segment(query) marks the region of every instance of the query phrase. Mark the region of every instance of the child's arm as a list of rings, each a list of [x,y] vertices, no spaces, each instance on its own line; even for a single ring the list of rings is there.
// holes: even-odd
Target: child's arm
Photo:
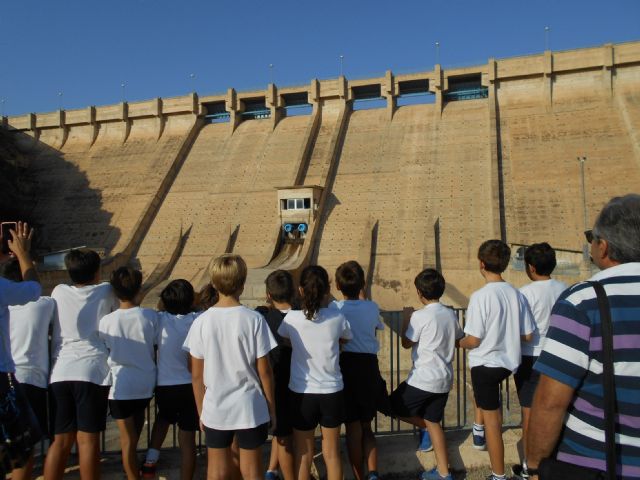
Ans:
[[[406,333],[409,326],[410,320],[414,310],[412,307],[405,307],[403,310],[403,320],[401,332],[401,343],[403,348],[407,349],[412,348],[415,343],[406,337]]]
[[[274,430],[277,420],[275,414],[275,404],[274,385],[273,372],[267,355],[261,357],[256,360],[256,367],[265,396],[267,403],[271,420],[271,429]]]
[[[191,362],[192,386],[196,403],[199,416],[200,418],[202,415],[203,401],[205,393],[205,387],[203,381],[204,363],[204,359],[199,359],[190,355]],[[202,422],[201,424],[201,431],[202,429]]]
[[[481,343],[481,339],[477,337],[475,337],[471,335],[466,335],[466,336],[458,341],[458,346],[465,349],[473,349],[477,348],[480,344]]]

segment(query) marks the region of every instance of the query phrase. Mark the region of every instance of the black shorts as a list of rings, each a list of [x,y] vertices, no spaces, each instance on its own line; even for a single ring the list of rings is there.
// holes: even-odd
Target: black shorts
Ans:
[[[346,423],[357,422],[370,422],[375,417],[377,409],[377,401],[379,393],[379,383],[380,375],[377,356],[375,354],[348,352],[343,352],[340,356],[340,366],[344,383],[344,392],[346,412]]]
[[[419,389],[410,385],[406,381],[401,383],[395,391],[390,395],[390,399],[393,411],[396,416],[403,417],[420,417],[430,422],[437,423],[442,421],[449,393],[433,393]]]
[[[50,396],[51,412],[53,420],[53,434],[59,434],[80,431],[90,433],[97,433],[104,430],[106,426],[107,404],[109,386],[103,386],[88,382],[78,381],[63,381],[50,384]]]
[[[171,424],[177,423],[180,429],[186,431],[195,431],[199,430],[199,417],[193,391],[192,384],[184,384],[180,385],[156,386],[155,391],[155,395],[156,405],[158,409],[158,417]]]
[[[145,399],[136,399],[118,400],[110,399],[108,403],[111,416],[115,419],[124,419],[138,415],[143,414],[151,399],[150,397]]]
[[[276,422],[273,435],[277,437],[285,437],[291,435],[293,430],[292,421],[291,409],[290,390],[288,389],[289,375],[289,369],[278,369],[274,368],[275,394],[275,400]]]
[[[540,376],[539,372],[533,369],[533,366],[537,360],[538,357],[528,356],[522,356],[521,364],[514,375],[514,378],[518,396],[521,407],[529,408],[531,407],[533,398]]]
[[[252,450],[257,448],[264,444],[267,439],[269,424],[266,423],[253,428],[237,430],[218,430],[205,427],[205,443],[208,448],[229,448],[233,442],[234,434],[237,438],[239,448],[247,450]]]
[[[47,400],[47,389],[24,383],[20,383],[20,387],[23,391],[38,421],[38,423],[42,432],[45,437],[49,435],[49,424]]]
[[[474,395],[475,400],[478,407],[484,410],[496,410],[500,408],[500,383],[511,375],[511,371],[505,368],[495,367],[478,366],[471,368],[471,376]]]
[[[326,394],[302,393],[290,392],[293,428],[300,431],[314,430],[319,423],[321,427],[332,428],[338,427],[344,422],[345,414],[344,396],[342,390],[338,392]]]

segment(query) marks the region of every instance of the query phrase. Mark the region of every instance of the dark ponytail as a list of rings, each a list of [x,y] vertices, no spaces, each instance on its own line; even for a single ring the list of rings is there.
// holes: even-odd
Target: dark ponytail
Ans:
[[[311,265],[304,268],[301,274],[300,281],[300,286],[302,290],[302,305],[304,314],[308,320],[312,320],[320,308],[325,297],[329,292],[329,277],[327,272],[323,267],[316,265]]]

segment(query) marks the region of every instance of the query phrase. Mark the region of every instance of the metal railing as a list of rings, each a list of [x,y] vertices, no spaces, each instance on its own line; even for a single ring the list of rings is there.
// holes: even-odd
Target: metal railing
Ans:
[[[456,101],[488,98],[488,87],[479,87],[470,89],[458,90],[449,91],[444,93],[444,99],[447,101]]]
[[[380,351],[378,355],[381,374],[387,385],[387,389],[390,394],[406,379],[411,367],[411,349],[403,349],[401,343],[402,321],[402,311],[386,311],[381,314],[386,328],[379,337]],[[446,430],[461,430],[470,429],[473,421],[474,405],[466,352],[458,348],[455,353],[453,365],[454,369],[454,380],[445,411],[445,415],[442,424]],[[502,384],[501,390],[504,426],[515,426],[520,424],[520,411],[518,402],[511,401],[515,394],[513,382],[508,379]],[[374,420],[374,432],[378,435],[385,435],[401,433],[410,433],[416,429],[411,425],[378,413]],[[107,430],[101,434],[101,452],[108,453],[117,452],[120,448],[118,431],[114,421],[109,420],[107,426]],[[139,444],[139,449],[146,449],[151,437],[151,431],[157,412],[153,400],[146,412],[146,423]],[[177,447],[177,427],[173,425],[162,448]],[[465,326],[465,309],[454,308],[461,328]],[[203,439],[198,432],[197,441],[199,447],[203,448]]]

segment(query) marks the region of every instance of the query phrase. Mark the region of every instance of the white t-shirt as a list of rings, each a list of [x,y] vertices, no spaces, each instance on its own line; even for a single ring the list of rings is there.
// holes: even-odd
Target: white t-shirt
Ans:
[[[103,317],[99,324],[99,334],[109,351],[108,358],[108,363],[112,376],[112,384],[109,394],[109,399],[122,400],[144,399],[152,397],[156,379],[156,369],[154,347],[157,334],[157,314],[154,310],[138,307],[126,309],[119,309]]]
[[[11,348],[12,355],[16,368],[16,377],[19,382],[47,389],[49,374],[49,326],[54,319],[56,305],[54,300],[49,297],[40,297],[39,299],[21,306],[9,306],[10,318]]]
[[[206,388],[201,417],[202,423],[209,428],[225,430],[249,429],[269,422],[270,416],[256,367],[256,359],[263,357],[276,347],[277,343],[270,331],[266,321],[261,314],[244,306],[234,307],[212,307],[196,318],[191,327],[183,347],[195,358],[204,359],[204,384]]]
[[[55,287],[51,295],[57,305],[57,314],[54,319],[52,339],[52,367],[50,383],[65,381],[83,381],[101,385],[110,385],[111,381],[109,367],[107,363],[107,350],[103,341],[99,338],[98,327],[101,317],[119,308],[119,303],[109,283],[79,287],[62,284]]]
[[[11,354],[9,318],[9,311],[8,307],[11,305],[22,305],[38,299],[41,293],[41,287],[39,283],[31,281],[15,282],[0,277],[0,372],[15,372],[15,366]]]
[[[516,371],[521,361],[521,335],[527,335],[535,330],[534,320],[525,297],[520,292],[507,282],[490,282],[471,295],[466,315],[466,323],[464,332],[481,340],[480,345],[476,348],[469,351],[469,367],[481,366],[505,368],[513,372]]]
[[[299,310],[292,310],[284,318],[278,332],[283,338],[289,338],[292,346],[291,372],[289,386],[290,390],[297,393],[316,393],[325,394],[337,392],[343,390],[343,382],[339,362],[339,339],[351,340],[352,334],[349,323],[344,315],[335,309],[321,308],[312,320],[307,319],[303,311]]]
[[[549,320],[552,308],[562,292],[567,289],[567,285],[560,281],[553,279],[535,281],[527,285],[523,286],[520,290],[527,300],[535,321],[536,327],[532,341],[522,343],[522,356],[539,356],[542,349],[542,341],[545,337],[549,326]]]
[[[190,328],[200,312],[174,315],[167,312],[158,312],[158,328],[156,342],[158,346],[157,355],[157,386],[191,384],[192,377],[188,367],[189,354],[185,351],[182,348]]]
[[[434,303],[426,305],[412,314],[409,325],[405,334],[406,338],[417,343],[413,346],[412,353],[413,366],[407,378],[407,383],[412,386],[421,390],[432,393],[445,393],[450,391],[453,381],[453,368],[452,363],[455,351],[455,341],[464,336],[456,315],[452,310],[439,303]]]
[[[384,325],[380,320],[380,314],[378,306],[375,302],[364,300],[343,300],[330,302],[329,308],[334,308],[338,310],[345,316],[348,321],[353,334],[353,338],[343,346],[343,351],[348,352],[377,354],[379,350],[379,343],[376,337],[376,330],[384,330]]]

